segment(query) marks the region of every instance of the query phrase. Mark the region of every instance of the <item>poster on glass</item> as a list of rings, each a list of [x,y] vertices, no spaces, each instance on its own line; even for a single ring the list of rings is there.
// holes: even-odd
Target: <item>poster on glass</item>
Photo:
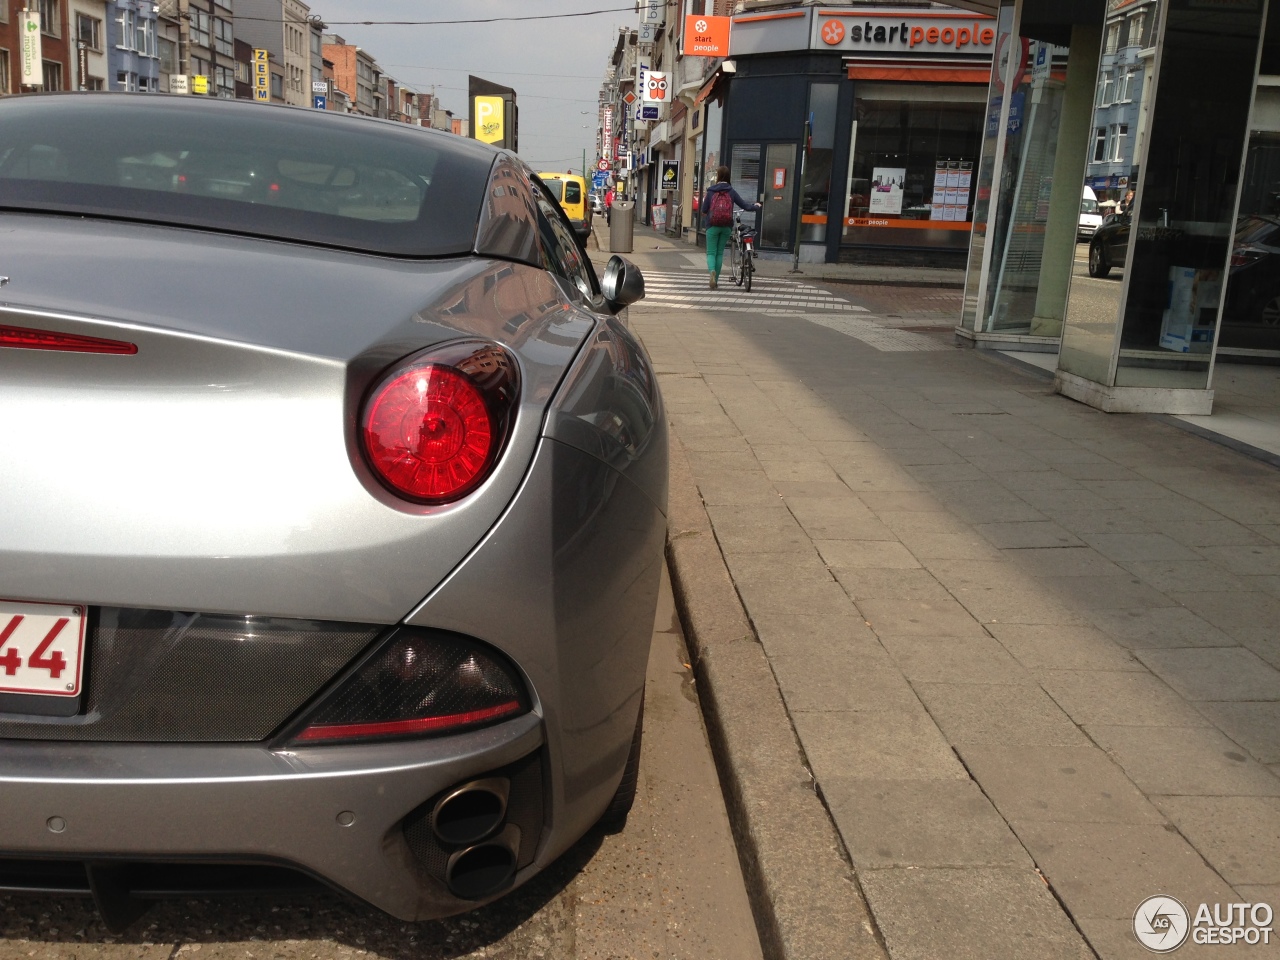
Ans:
[[[870,214],[901,215],[903,203],[903,187],[906,176],[906,168],[874,167],[872,175],[869,209]]]

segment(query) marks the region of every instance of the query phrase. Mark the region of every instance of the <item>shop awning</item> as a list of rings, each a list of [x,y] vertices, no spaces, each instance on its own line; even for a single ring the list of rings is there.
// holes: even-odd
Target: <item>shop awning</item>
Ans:
[[[849,79],[895,81],[988,84],[991,77],[991,65],[977,66],[948,65],[926,66],[918,62],[910,63],[903,62],[870,64],[864,62],[847,64],[847,75]]]

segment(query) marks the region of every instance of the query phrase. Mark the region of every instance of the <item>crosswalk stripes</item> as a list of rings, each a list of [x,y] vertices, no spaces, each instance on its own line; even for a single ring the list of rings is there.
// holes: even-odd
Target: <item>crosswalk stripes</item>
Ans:
[[[709,290],[705,276],[666,272],[645,272],[646,303],[675,309],[709,309],[739,312],[784,311],[789,312],[822,311],[866,313],[866,308],[855,305],[823,289],[797,281],[760,277],[753,278],[752,290],[748,292],[732,283],[727,273],[723,273],[718,290]]]
[[[851,303],[826,290],[801,281],[757,276],[749,293],[732,283],[727,274],[722,275],[719,290],[708,289],[705,274],[651,271],[644,273],[646,296],[636,307],[643,308],[706,310],[721,313],[739,313],[800,319],[834,330],[883,352],[915,352],[949,350],[950,346],[936,338],[882,324],[866,308]]]

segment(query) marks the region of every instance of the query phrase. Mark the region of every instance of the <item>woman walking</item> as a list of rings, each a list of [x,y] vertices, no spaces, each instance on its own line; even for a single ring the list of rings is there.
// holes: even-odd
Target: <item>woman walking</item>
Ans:
[[[758,210],[762,206],[758,203],[748,205],[729,183],[730,169],[726,166],[719,166],[716,171],[716,183],[708,188],[701,200],[699,208],[707,218],[706,252],[709,275],[709,289],[716,289],[723,262],[724,249],[731,233],[735,205],[745,210]]]

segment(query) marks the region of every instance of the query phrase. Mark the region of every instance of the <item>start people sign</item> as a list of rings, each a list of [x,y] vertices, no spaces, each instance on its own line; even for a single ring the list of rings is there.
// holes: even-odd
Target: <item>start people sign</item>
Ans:
[[[731,17],[691,15],[685,17],[682,54],[686,56],[728,57],[729,53],[729,41]]]
[[[860,56],[942,55],[954,57],[958,54],[990,58],[994,50],[996,35],[995,20],[967,13],[932,11],[915,11],[855,10],[838,12],[824,9],[813,18],[810,48],[814,49],[837,50]]]

